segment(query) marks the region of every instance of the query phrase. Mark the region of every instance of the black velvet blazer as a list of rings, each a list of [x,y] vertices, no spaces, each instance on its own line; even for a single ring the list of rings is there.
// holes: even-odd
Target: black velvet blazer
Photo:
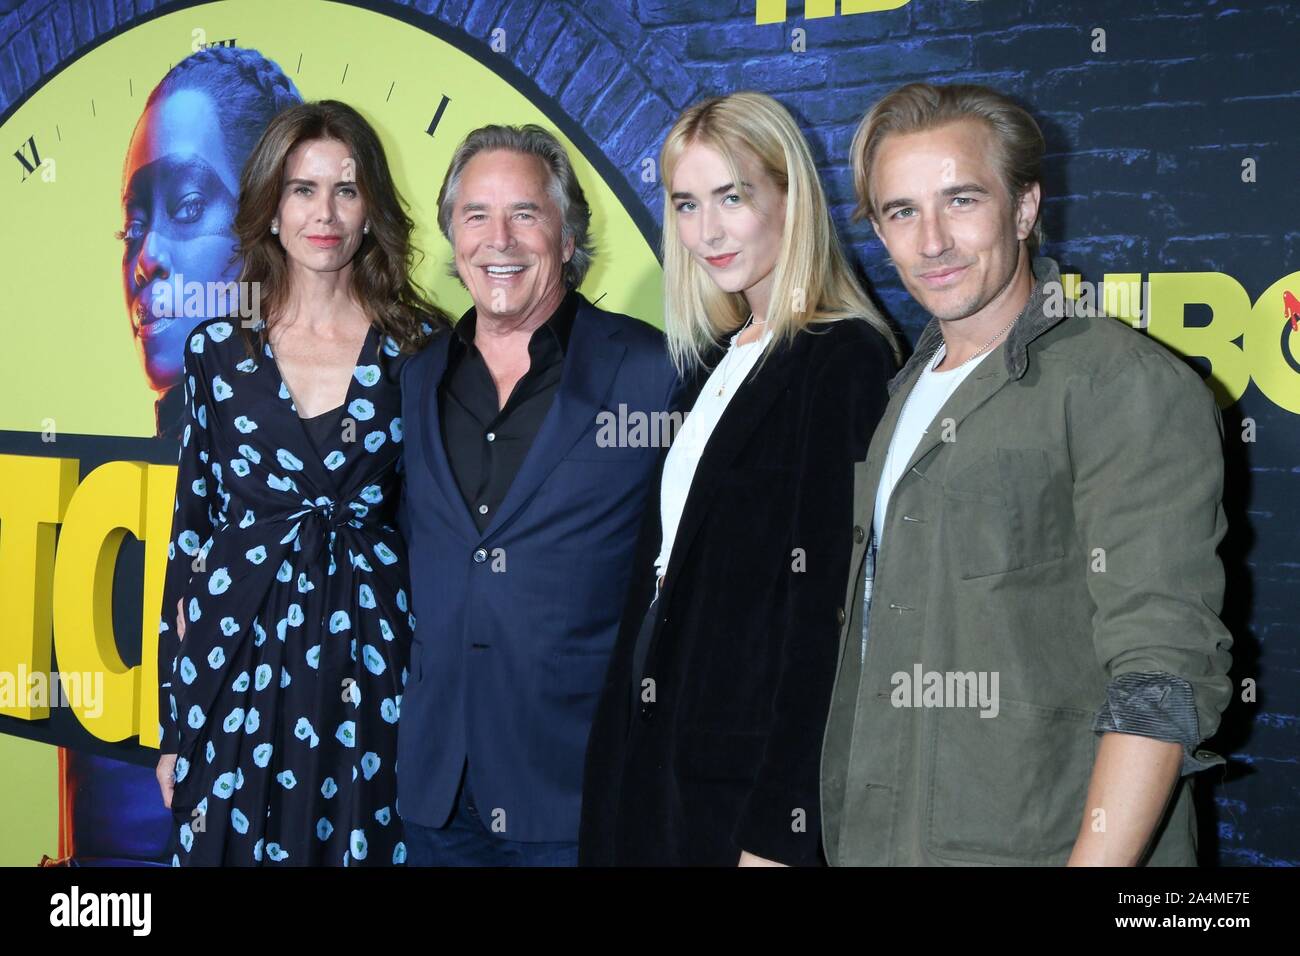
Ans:
[[[791,865],[821,863],[818,785],[821,744],[834,677],[852,537],[853,464],[862,460],[888,399],[886,384],[897,369],[887,340],[864,321],[848,320],[813,326],[767,357],[736,392],[704,448],[677,531],[643,672],[653,683],[653,697],[632,710],[633,650],[654,591],[653,564],[661,545],[659,477],[647,502],[629,596],[588,744],[579,848],[583,865],[736,865],[742,850]],[[692,407],[708,373],[702,370],[684,387],[679,407]]]

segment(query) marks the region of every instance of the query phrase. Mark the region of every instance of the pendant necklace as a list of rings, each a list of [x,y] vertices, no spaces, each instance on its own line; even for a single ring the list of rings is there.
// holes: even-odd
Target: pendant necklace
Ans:
[[[745,323],[733,337],[727,353],[720,365],[724,365],[729,362],[736,351],[738,347],[738,340],[745,331],[753,322],[754,316],[752,311]],[[727,386],[727,380],[731,373],[731,369],[730,366],[723,370],[722,381],[716,393],[718,397],[723,395]]]

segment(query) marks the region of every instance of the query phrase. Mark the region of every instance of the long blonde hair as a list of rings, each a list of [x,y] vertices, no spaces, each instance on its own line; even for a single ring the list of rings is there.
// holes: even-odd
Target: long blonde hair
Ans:
[[[741,92],[705,100],[688,108],[671,128],[660,153],[660,168],[664,194],[663,240],[665,327],[670,353],[679,373],[703,364],[706,353],[722,336],[739,328],[750,313],[743,293],[728,293],[719,288],[677,236],[677,213],[672,196],[672,177],[686,148],[697,143],[717,151],[727,163],[737,193],[746,194],[737,159],[743,153],[755,159],[785,194],[786,218],[766,319],[772,335],[763,358],[779,345],[791,343],[798,332],[813,324],[850,319],[865,320],[889,341],[897,362],[902,354],[895,336],[854,276],[841,249],[808,145],[788,111],[772,97],[756,92]]]

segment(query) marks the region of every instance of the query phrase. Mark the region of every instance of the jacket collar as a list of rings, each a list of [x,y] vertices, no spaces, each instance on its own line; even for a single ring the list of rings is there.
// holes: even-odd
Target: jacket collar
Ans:
[[[569,288],[559,305],[549,318],[535,330],[530,338],[529,351],[535,356],[540,342],[549,337],[558,347],[561,356],[567,351],[574,321],[580,305],[590,305],[577,289]],[[473,346],[477,321],[477,307],[471,307],[453,327],[456,335],[452,342],[454,355],[456,345],[468,348]]]
[[[1039,257],[1032,260],[1035,283],[1029,299],[1014,323],[1005,343],[1005,363],[1009,378],[1020,379],[1027,369],[1029,344],[1064,318],[1066,313],[1056,317],[1048,314],[1043,306],[1056,289],[1059,295],[1061,278],[1058,265],[1052,258]],[[888,383],[887,388],[890,396],[924,363],[934,356],[943,340],[938,319],[932,318],[921,334],[912,357]]]
[[[437,336],[425,351],[427,367],[410,370],[421,374],[414,386],[420,420],[417,424],[426,464],[443,493],[442,498],[456,515],[453,519],[466,540],[487,541],[522,508],[596,418],[620,368],[627,346],[619,338],[617,325],[602,320],[603,311],[574,292],[574,311],[559,389],[497,513],[483,532],[478,532],[452,474],[442,439],[437,392],[449,365],[449,347],[455,331]]]
[[[709,513],[711,503],[721,487],[727,471],[765,420],[770,409],[785,395],[794,370],[812,345],[814,333],[800,331],[791,342],[781,342],[774,345],[764,361],[762,357],[735,391],[723,415],[717,422],[700,456],[679,521],[666,574],[666,583],[660,597],[665,606],[693,538]],[[694,407],[711,372],[726,353],[726,348],[719,343],[705,353],[705,361],[693,371],[680,395],[677,410],[685,411]],[[660,457],[658,488],[666,453]]]

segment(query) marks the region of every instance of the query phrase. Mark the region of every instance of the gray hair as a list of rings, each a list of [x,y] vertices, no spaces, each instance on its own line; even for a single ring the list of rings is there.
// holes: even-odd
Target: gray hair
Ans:
[[[475,155],[484,151],[505,150],[535,156],[542,160],[549,172],[548,193],[560,210],[562,222],[562,238],[574,240],[574,253],[564,265],[563,276],[567,285],[576,289],[581,285],[596,252],[590,230],[590,208],[565,148],[552,133],[537,125],[510,126],[493,124],[480,127],[467,135],[453,155],[438,198],[438,224],[445,237],[453,243],[453,212],[464,168]],[[451,275],[457,275],[453,261]]]

